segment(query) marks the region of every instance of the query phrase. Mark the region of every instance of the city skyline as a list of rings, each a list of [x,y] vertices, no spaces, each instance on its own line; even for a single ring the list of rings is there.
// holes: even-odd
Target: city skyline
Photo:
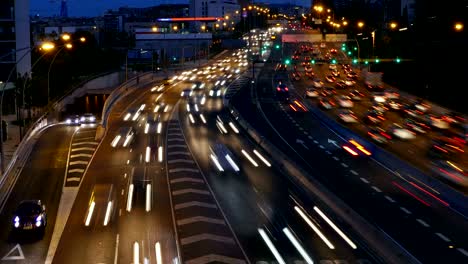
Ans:
[[[106,10],[111,9],[115,10],[121,7],[127,6],[130,7],[145,7],[154,6],[162,4],[188,4],[189,0],[176,0],[172,1],[164,0],[109,0],[67,0],[68,14],[71,17],[84,17],[82,16],[90,17],[102,15]],[[61,0],[35,0],[30,2],[30,15],[38,15],[42,17],[58,16],[60,12],[60,8]],[[310,6],[310,1],[306,0],[289,0],[288,3],[305,6]],[[266,1],[253,1],[256,2],[261,2],[266,4],[270,3],[273,4],[286,3],[282,0],[268,0]]]

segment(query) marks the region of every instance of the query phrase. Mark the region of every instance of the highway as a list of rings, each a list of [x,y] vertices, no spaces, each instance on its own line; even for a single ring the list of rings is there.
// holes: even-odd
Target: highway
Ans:
[[[251,105],[242,102],[251,95],[248,89],[241,90],[238,96],[233,99],[233,103],[238,109],[260,133],[276,144],[281,150],[294,159],[355,210],[387,233],[423,263],[460,263],[465,262],[468,255],[464,247],[467,243],[466,237],[463,230],[466,229],[466,219],[452,210],[430,190],[416,182],[404,181],[401,177],[381,166],[371,159],[364,157],[353,157],[341,148],[345,142],[334,133],[325,127],[308,112],[295,112],[286,104],[278,103],[274,95],[274,80],[281,79],[285,80],[285,76],[275,76],[274,65],[267,63],[264,68],[257,83],[256,90],[260,105],[269,123],[261,122],[261,115],[252,115],[251,112],[259,110]],[[277,51],[272,53],[272,58],[279,58],[281,52]]]
[[[33,147],[32,151],[20,173],[18,176],[18,180],[14,186],[3,208],[1,208],[0,221],[1,228],[0,231],[0,263],[10,263],[15,260],[18,263],[42,263],[45,261],[55,222],[67,164],[67,155],[69,151],[71,138],[78,131],[73,127],[62,125],[57,125],[48,128],[38,139]],[[47,225],[44,237],[22,235],[12,233],[13,221],[13,213],[21,200],[39,199],[46,205],[47,215]]]

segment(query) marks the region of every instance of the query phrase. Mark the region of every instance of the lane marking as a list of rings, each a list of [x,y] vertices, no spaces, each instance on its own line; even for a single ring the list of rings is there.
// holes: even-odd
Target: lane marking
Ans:
[[[20,244],[16,244],[1,260],[21,260],[25,259],[23,252],[21,248]]]
[[[82,150],[89,151],[87,150],[91,151],[94,151],[95,149],[96,148],[85,147],[81,147],[79,148],[73,148],[72,147],[71,152],[84,151]]]
[[[88,161],[83,161],[79,160],[81,161],[75,161],[69,162],[69,165],[87,165],[88,163]]]
[[[324,149],[326,148],[322,145],[320,145],[318,146],[322,149]]]
[[[467,257],[468,257],[468,252],[462,248],[457,248],[458,251]]]
[[[196,169],[186,168],[174,168],[176,169],[171,169],[170,168],[169,173],[184,172],[191,172],[198,173],[200,172]]]
[[[360,177],[360,180],[364,182],[365,183],[369,184],[369,181],[367,179]]]
[[[279,253],[278,251],[266,233],[262,228],[259,228],[258,231],[260,235],[272,253],[279,264],[286,264],[286,263],[283,258]]]
[[[189,193],[198,194],[210,195],[210,193],[208,191],[196,189],[190,188],[186,188],[188,189],[176,190],[178,191],[173,191],[172,194],[173,195],[175,196]]]
[[[446,242],[450,242],[451,240],[447,237],[444,235],[440,233],[435,233],[436,235]]]
[[[205,182],[201,179],[188,177],[180,177],[182,178],[172,179],[170,182],[171,184],[183,182],[192,182],[199,183],[203,183]]]
[[[416,219],[416,221],[425,227],[430,227],[430,225],[423,220],[421,219]]]
[[[81,178],[77,177],[69,177],[71,178],[67,178],[66,181],[67,182],[80,182]]]
[[[114,254],[114,264],[117,264],[118,260],[118,256],[119,242],[119,234],[117,234],[116,237],[116,244]]]
[[[175,211],[176,210],[183,209],[185,208],[198,206],[199,207],[211,208],[215,209],[217,208],[215,204],[202,202],[194,201],[190,201],[192,202],[188,202],[176,204],[174,206]]]
[[[175,148],[179,147],[183,148],[187,148],[188,147],[184,144],[170,144],[169,143],[168,148]]]
[[[339,161],[339,158],[335,156],[331,157],[336,161]]]
[[[235,240],[230,237],[217,235],[205,233],[201,233],[203,234],[199,234],[183,238],[180,239],[182,245],[186,245],[198,242],[204,240],[209,240],[226,243],[227,244],[235,244]]]
[[[190,153],[189,152],[179,151],[174,151],[170,152],[167,152],[168,155],[185,155],[190,156]]]
[[[331,155],[332,153],[331,152],[327,150],[326,153],[326,154]]]
[[[408,214],[412,214],[413,213],[404,207],[400,207],[400,209],[404,212]]]
[[[312,136],[308,136],[309,139],[313,140],[313,137]]]
[[[223,219],[206,217],[204,216],[196,216],[187,218],[177,220],[177,225],[180,226],[194,223],[199,222],[203,222],[221,225],[226,225]]]
[[[73,170],[68,170],[68,173],[74,173],[78,172],[79,173],[83,173],[84,171],[84,169],[71,169]]]
[[[190,159],[175,159],[174,160],[170,160],[166,161],[170,164],[175,163],[185,163],[194,164],[194,161]]]
[[[357,176],[358,175],[359,175],[356,171],[352,170],[350,170],[351,173]]]
[[[316,144],[320,143],[316,140],[314,140],[312,141]]]
[[[348,168],[349,166],[345,163],[341,163],[341,166],[345,167],[343,168]]]
[[[98,145],[99,143],[94,141],[91,141],[87,142],[80,142],[72,143],[72,146],[76,146],[89,144],[94,145]]]
[[[385,194],[385,198],[389,201],[393,203],[397,202],[396,201],[390,197],[386,195]]]
[[[81,153],[79,154],[70,155],[71,160],[72,159],[78,157],[85,157],[89,158],[93,156],[90,154]]]
[[[375,186],[370,187],[377,192],[381,193],[383,191],[381,190],[377,187]]]

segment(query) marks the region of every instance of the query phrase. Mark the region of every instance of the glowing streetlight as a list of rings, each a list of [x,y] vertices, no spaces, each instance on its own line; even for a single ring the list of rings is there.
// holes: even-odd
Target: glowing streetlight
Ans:
[[[348,22],[346,21],[341,22],[343,23],[343,27],[344,26],[348,25]]]
[[[358,24],[357,24],[359,28],[362,28],[364,26],[364,22],[358,22]]]
[[[153,32],[155,32],[159,29],[155,26],[153,26],[152,29]]]
[[[81,37],[80,40],[81,42],[85,42],[86,40],[86,38],[85,37]]]
[[[46,42],[41,45],[41,49],[46,50],[44,51],[49,51],[55,48],[55,44],[50,42]]]
[[[178,26],[176,25],[174,25],[173,28],[174,31],[177,31],[178,30]]]
[[[226,20],[229,20],[229,16],[227,14],[225,17]]]
[[[390,26],[391,29],[395,29],[397,27],[397,23],[393,22],[392,23],[391,21]]]
[[[464,25],[462,23],[458,22],[457,21],[454,25],[455,32],[456,31],[462,31],[464,27]]]
[[[71,40],[69,39],[71,38],[69,34],[64,34],[60,37],[65,41]]]
[[[206,26],[204,25],[202,25],[201,28],[201,30],[205,31],[206,30]]]
[[[74,46],[72,44],[68,43],[64,46],[68,49],[70,49]]]
[[[330,13],[331,11],[331,9],[327,9],[327,12]]]

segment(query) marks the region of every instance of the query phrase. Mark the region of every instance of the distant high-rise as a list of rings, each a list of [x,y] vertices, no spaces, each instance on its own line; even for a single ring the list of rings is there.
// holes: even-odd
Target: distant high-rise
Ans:
[[[29,0],[1,0],[0,3],[0,57],[0,81],[5,82],[12,68],[14,71],[9,81],[14,81],[17,74],[30,74],[31,70],[30,41],[29,5]],[[12,86],[8,85],[7,88]]]
[[[69,17],[68,16],[68,9],[66,0],[62,0],[61,2],[60,11],[60,17],[65,18]]]

